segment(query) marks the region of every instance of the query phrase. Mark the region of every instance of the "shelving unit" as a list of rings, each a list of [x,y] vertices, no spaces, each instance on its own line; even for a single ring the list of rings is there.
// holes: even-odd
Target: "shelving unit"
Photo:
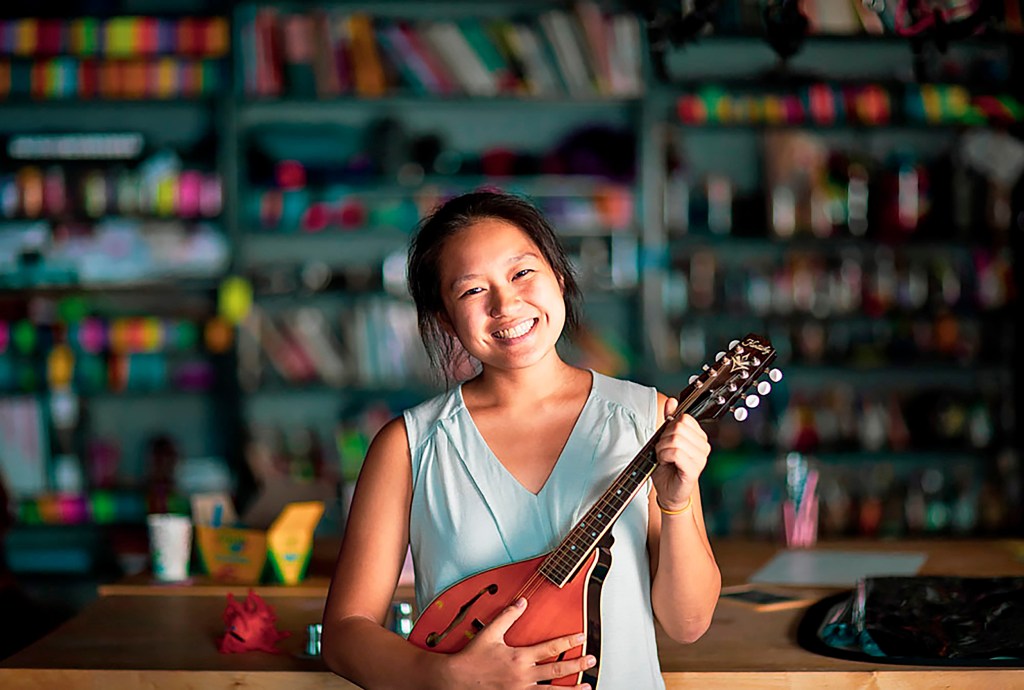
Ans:
[[[10,272],[0,251],[0,321],[15,324],[33,304],[83,300],[105,318],[154,316],[222,329],[225,299],[254,305],[233,329],[231,347],[189,351],[212,367],[212,383],[201,390],[76,390],[84,421],[76,430],[79,448],[100,437],[119,438],[126,456],[123,483],[138,487],[148,473],[142,449],[155,430],[172,427],[182,457],[213,460],[243,498],[255,492],[256,455],[273,458],[281,480],[351,486],[368,438],[390,414],[439,390],[421,360],[411,307],[404,295],[404,252],[414,223],[444,196],[489,185],[523,192],[547,209],[576,259],[587,295],[588,336],[568,350],[574,361],[675,392],[709,355],[746,331],[765,331],[779,347],[787,378],[742,430],[725,422],[715,430],[716,460],[707,472],[709,523],[715,532],[769,535],[776,529],[779,457],[796,449],[831,469],[823,501],[850,509],[888,471],[936,505],[955,505],[934,497],[955,485],[952,496],[1008,504],[1020,485],[1018,413],[1012,393],[1023,381],[1012,355],[1018,342],[1020,232],[1007,222],[979,234],[976,209],[950,194],[932,194],[933,214],[956,222],[924,224],[907,242],[878,237],[875,184],[900,166],[887,163],[890,151],[916,152],[920,162],[958,146],[970,133],[1022,126],[1019,33],[954,41],[931,75],[940,88],[914,82],[916,65],[907,39],[890,36],[815,35],[783,65],[762,38],[760,24],[728,3],[720,9],[715,31],[664,52],[666,81],[658,81],[645,38],[627,45],[642,20],[631,16],[612,31],[627,44],[617,69],[642,69],[642,89],[628,79],[585,90],[559,75],[559,57],[539,17],[569,4],[441,2],[218,3],[214,9],[188,2],[182,12],[224,17],[229,52],[197,58],[222,79],[188,91],[134,86],[74,95],[65,82],[6,92],[0,69],[0,137],[28,133],[142,133],[146,153],[124,164],[131,169],[153,152],[178,151],[185,166],[220,181],[220,211],[179,218],[187,228],[201,222],[224,241],[226,263],[213,270],[138,274],[82,282],[72,273]],[[406,52],[378,47],[383,81],[369,86],[341,80],[340,63],[324,61],[326,45],[336,52],[354,15],[364,38],[396,28],[426,41],[431,20],[492,38],[528,29],[557,78],[547,83],[514,51],[490,87],[437,64],[450,89],[437,87]],[[765,187],[765,138],[810,139],[819,151],[846,152],[868,172],[869,215],[855,233],[837,222],[819,237],[794,220],[787,234],[770,231],[771,192]],[[862,288],[891,265],[895,283],[916,291],[910,300],[870,309],[842,285],[843,270],[859,269]],[[905,522],[896,531],[984,533],[1020,527],[1022,517],[1008,509],[1000,516]],[[906,438],[876,430],[899,418],[959,418],[959,431],[930,435],[928,422],[908,422]],[[30,219],[48,247],[58,225],[93,221],[87,212]],[[963,295],[985,293],[984,306],[942,305],[943,280],[958,282]],[[807,412],[827,416],[815,445],[792,430]],[[806,282],[803,309],[774,302],[795,275]],[[176,219],[164,212],[101,214],[101,218],[143,224]],[[0,64],[25,65],[33,53],[6,55],[0,45]],[[694,258],[713,267],[714,281],[693,276]],[[710,218],[705,190],[709,173],[719,200]],[[686,162],[688,178],[665,164],[670,152]],[[8,221],[0,221],[0,248],[15,235]],[[1022,211],[1019,187],[1007,197],[1014,213]],[[170,22],[165,3],[154,3],[153,17]],[[917,170],[943,180],[952,167]],[[858,533],[833,515],[832,531]],[[4,160],[0,184],[18,167]],[[223,278],[242,277],[226,297]],[[83,167],[64,162],[67,181]],[[147,48],[141,62],[160,61]],[[379,343],[401,344],[388,354]]]
[[[592,336],[570,354],[578,360],[626,370],[639,342],[619,334],[632,332],[638,295],[637,157],[635,133],[643,105],[640,93],[627,88],[570,96],[570,85],[528,92],[526,85],[507,78],[487,89],[448,63],[416,64],[412,53],[385,53],[385,43],[378,43],[378,59],[352,52],[375,75],[380,61],[392,66],[369,98],[365,86],[324,59],[328,42],[366,36],[368,24],[376,41],[388,42],[400,31],[416,43],[435,39],[429,27],[458,28],[475,41],[493,42],[487,58],[497,56],[496,33],[506,34],[512,21],[541,45],[545,40],[538,16],[552,9],[543,3],[512,4],[451,2],[432,5],[335,3],[313,6],[245,4],[236,8],[236,89],[233,125],[238,148],[234,190],[240,210],[235,227],[236,271],[252,280],[260,327],[243,329],[240,344],[241,407],[245,423],[259,439],[284,438],[287,428],[305,428],[338,455],[348,489],[369,438],[390,415],[439,391],[442,384],[427,368],[415,328],[415,314],[404,290],[405,252],[413,226],[442,198],[483,186],[496,186],[528,194],[549,212],[577,260],[585,286],[598,292],[591,304]],[[307,353],[319,352],[309,367],[288,373],[289,349],[275,349],[263,328],[268,325]],[[258,69],[249,56],[260,54],[269,25],[279,27],[282,43]],[[301,306],[319,320],[313,330],[297,336],[295,320]],[[449,87],[430,90],[412,71],[426,68]],[[557,69],[553,49],[543,54],[549,69]],[[280,439],[271,454],[285,456]],[[313,31],[313,43],[296,37]],[[339,30],[328,40],[319,32]]]
[[[47,595],[81,604],[95,594],[91,584],[146,567],[147,550],[144,520],[146,512],[188,509],[181,496],[189,487],[179,477],[230,486],[231,472],[225,463],[232,440],[223,434],[225,401],[233,389],[233,331],[217,314],[217,290],[231,259],[223,212],[223,159],[217,143],[226,112],[220,94],[230,77],[228,19],[202,3],[157,9],[159,15],[141,16],[114,3],[101,8],[109,13],[93,17],[57,15],[55,7],[34,7],[42,16],[25,17],[26,8],[3,10],[0,46],[0,195],[0,329],[20,336],[0,345],[0,400],[36,420],[26,425],[6,414],[0,470],[14,499],[16,525],[4,540],[6,565],[29,581],[50,583]]]
[[[989,80],[974,79],[970,92],[947,74],[944,85],[913,84],[913,55],[905,38],[813,35],[790,61],[781,64],[767,44],[738,35],[704,37],[663,56],[668,78],[648,95],[657,116],[650,129],[651,174],[645,186],[647,246],[654,257],[644,293],[644,320],[651,325],[652,383],[675,380],[675,389],[715,351],[748,329],[768,334],[778,349],[785,379],[742,427],[728,420],[713,430],[716,459],[707,470],[708,525],[717,533],[780,535],[777,517],[784,496],[785,455],[796,451],[821,468],[822,533],[831,536],[978,533],[1009,531],[1020,522],[1019,411],[1013,398],[1021,373],[1014,363],[1020,278],[1014,266],[1021,247],[1007,206],[1000,223],[983,216],[990,192],[982,172],[964,162],[963,142],[979,133],[1019,127],[1020,90],[1010,71]],[[1006,37],[954,43],[944,64],[1019,65],[1020,53]],[[1020,210],[1019,184],[1014,197],[1005,189],[1005,203]]]

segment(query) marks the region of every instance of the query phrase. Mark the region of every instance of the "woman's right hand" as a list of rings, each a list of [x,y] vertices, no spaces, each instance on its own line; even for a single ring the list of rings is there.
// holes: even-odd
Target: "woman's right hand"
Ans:
[[[506,690],[536,687],[538,682],[573,675],[592,667],[597,659],[589,655],[569,660],[544,662],[584,643],[585,637],[582,633],[560,637],[530,646],[510,647],[504,641],[505,634],[525,611],[528,602],[521,598],[496,616],[492,622],[483,628],[463,650],[447,657],[445,666],[446,686],[453,688],[489,688]],[[584,683],[572,686],[576,690],[590,690],[590,684]]]

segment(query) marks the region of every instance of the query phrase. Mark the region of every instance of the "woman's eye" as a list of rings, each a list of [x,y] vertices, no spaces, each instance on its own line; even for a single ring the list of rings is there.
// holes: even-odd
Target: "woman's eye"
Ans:
[[[477,287],[475,288],[471,288],[460,295],[460,298],[462,298],[478,294],[482,291],[482,288]]]
[[[523,269],[514,274],[513,279],[519,278],[533,272],[533,269]]]

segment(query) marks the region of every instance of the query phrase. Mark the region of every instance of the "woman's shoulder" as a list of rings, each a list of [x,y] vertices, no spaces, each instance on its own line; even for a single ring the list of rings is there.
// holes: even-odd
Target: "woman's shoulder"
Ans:
[[[645,399],[658,393],[657,388],[629,379],[616,377],[594,371],[594,383],[596,391],[606,397],[617,397],[626,399],[637,398]]]
[[[458,386],[438,394],[416,405],[405,410],[401,418],[404,422],[404,429],[408,435],[411,446],[416,446],[442,421],[452,416],[459,409],[461,397]]]
[[[594,393],[613,405],[624,408],[634,414],[644,417],[656,413],[661,394],[656,388],[632,380],[605,375],[594,371]]]
[[[459,386],[455,386],[406,409],[403,414],[408,424],[408,419],[422,419],[433,420],[451,413],[456,406],[459,398]]]

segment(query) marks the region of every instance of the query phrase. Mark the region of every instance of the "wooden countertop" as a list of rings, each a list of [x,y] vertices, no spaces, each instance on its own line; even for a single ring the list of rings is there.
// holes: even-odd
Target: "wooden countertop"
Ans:
[[[306,625],[320,621],[324,596],[276,593],[272,588],[263,596],[278,614],[278,628],[292,634],[279,644],[282,654],[251,653],[228,655],[218,653],[215,643],[223,633],[224,602],[219,597],[165,592],[160,596],[129,594],[102,597],[57,631],[0,664],[0,686],[7,690],[25,688],[245,688],[297,690],[356,687],[330,674],[320,659],[303,656]],[[978,689],[1024,687],[1024,668],[1010,669],[902,666],[848,661],[816,655],[796,645],[794,632],[804,610],[758,612],[722,601],[708,633],[694,645],[679,645],[659,633],[659,648],[664,676],[669,689],[689,687],[745,689],[842,688],[904,689],[935,688]],[[822,544],[819,549],[922,551],[929,556],[920,574],[992,576],[1024,574],[1019,544],[988,541],[924,541],[891,543],[857,542]],[[742,583],[777,551],[776,545],[756,542],[723,541],[714,545],[726,585]],[[835,590],[814,590],[823,595]]]

